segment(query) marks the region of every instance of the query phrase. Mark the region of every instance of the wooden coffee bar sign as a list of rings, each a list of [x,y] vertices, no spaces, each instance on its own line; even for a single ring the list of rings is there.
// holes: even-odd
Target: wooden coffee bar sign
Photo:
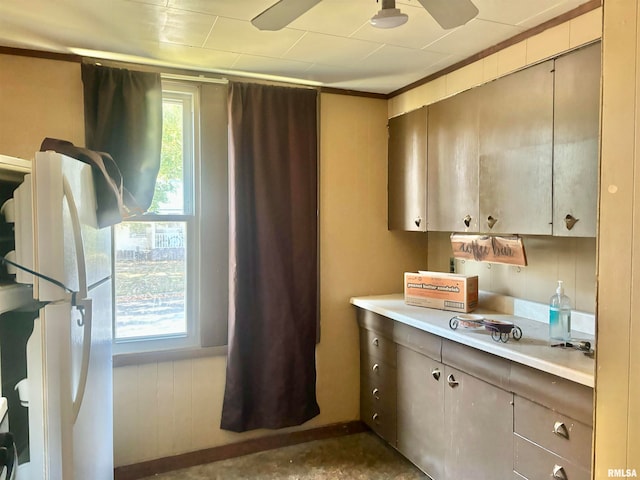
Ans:
[[[527,266],[526,256],[521,236],[502,236],[472,235],[452,233],[451,238],[451,243],[454,257],[460,259],[473,260],[483,262],[499,263],[511,265],[523,266]]]

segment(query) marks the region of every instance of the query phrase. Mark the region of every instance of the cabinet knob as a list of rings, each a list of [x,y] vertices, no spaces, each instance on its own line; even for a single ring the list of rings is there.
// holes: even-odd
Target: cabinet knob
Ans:
[[[374,338],[372,342],[372,344],[376,347],[380,346],[379,345],[379,340],[378,338]]]
[[[414,222],[417,227],[420,227],[422,220],[420,216],[419,216],[415,218]]]
[[[487,224],[490,230],[491,229],[492,229],[495,224],[496,224],[498,220],[490,215],[487,219]]]
[[[447,378],[447,381],[450,387],[454,388],[458,386],[459,384],[459,382],[454,379],[456,378],[452,375],[454,374],[449,374]]]
[[[378,413],[374,413],[372,416],[372,418],[373,422],[379,425],[380,424],[379,415]]]
[[[562,480],[568,480],[568,478],[564,469],[562,466],[556,464],[553,469],[552,474],[552,478]]]
[[[441,374],[440,370],[437,368],[436,368],[432,370],[431,374],[436,381],[439,381]]]
[[[472,220],[472,218],[470,215],[466,215],[463,220],[464,225],[468,228],[468,226],[469,228]]]
[[[567,214],[564,220],[565,222],[566,228],[570,231],[579,220],[569,214]]]
[[[380,393],[378,388],[374,388],[372,391],[372,395],[374,399],[379,400],[380,400]]]
[[[379,364],[375,363],[372,367],[372,371],[377,373],[378,372],[380,367],[379,368]]]
[[[569,439],[569,432],[566,426],[563,422],[557,421],[554,425],[553,429],[553,433],[564,438]]]

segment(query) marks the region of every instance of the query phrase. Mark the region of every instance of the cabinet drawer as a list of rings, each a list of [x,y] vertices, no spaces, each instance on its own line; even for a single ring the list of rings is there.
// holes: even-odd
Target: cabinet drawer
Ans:
[[[361,384],[360,397],[362,406],[369,405],[376,411],[382,410],[395,412],[396,408],[396,383],[395,370],[391,371],[387,370],[386,376],[380,377],[374,375],[364,376],[361,377]]]
[[[518,434],[572,462],[589,470],[591,463],[592,428],[569,417],[567,417],[516,395],[514,407],[514,431]]]
[[[357,310],[358,325],[362,328],[379,332],[388,338],[392,338],[394,329],[396,322],[389,318],[358,307]]]
[[[368,379],[375,386],[392,384],[395,390],[396,380],[396,370],[395,366],[390,365],[373,356],[361,355],[361,382]]]
[[[504,390],[509,390],[509,374],[511,366],[511,362],[495,355],[470,347],[461,344],[453,341],[442,339],[442,363],[449,365],[481,380],[499,387]]]
[[[399,323],[395,326],[394,333],[394,338],[397,343],[412,349],[437,361],[441,361],[442,339],[440,337],[418,329],[401,323]]]
[[[363,356],[360,384],[360,403],[361,419],[375,432],[395,447],[396,443],[396,395],[397,375],[396,368],[385,363],[374,357]]]
[[[388,338],[381,335],[377,332],[365,329],[360,329],[360,348],[363,355],[373,357],[390,365],[395,366],[396,364],[396,344]]]
[[[514,470],[529,480],[547,480],[551,479],[568,480],[591,480],[590,469],[586,469],[576,465],[568,460],[562,458],[527,440],[514,433],[514,440],[515,444],[514,451],[515,456],[514,461]]]
[[[520,364],[513,362],[511,366],[510,377],[510,387],[515,394],[563,413],[570,413],[573,418],[588,426],[592,426],[593,416],[593,389],[587,386],[578,384],[569,380]]]
[[[361,420],[366,424],[377,434],[390,444],[396,447],[396,423],[395,404],[393,408],[388,408],[380,404],[374,404],[371,402],[364,402],[361,406]]]

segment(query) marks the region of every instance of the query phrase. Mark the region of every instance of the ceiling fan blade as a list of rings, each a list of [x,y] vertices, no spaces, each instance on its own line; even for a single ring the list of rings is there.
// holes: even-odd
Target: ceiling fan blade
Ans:
[[[260,30],[267,30],[272,31],[279,30],[283,28],[321,1],[322,0],[280,0],[252,19],[251,23]]]
[[[449,29],[463,25],[478,15],[479,11],[477,7],[473,4],[471,0],[417,0],[429,13],[443,29]]]

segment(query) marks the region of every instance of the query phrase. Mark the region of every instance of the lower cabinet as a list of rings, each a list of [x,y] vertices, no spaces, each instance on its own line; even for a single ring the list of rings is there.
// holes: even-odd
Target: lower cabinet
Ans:
[[[590,480],[592,428],[572,418],[516,395],[514,410],[514,470],[523,477],[532,480],[553,478],[564,480]]]
[[[361,418],[370,428],[391,445],[396,446],[396,347],[395,343],[380,332],[364,329],[360,329],[361,390],[360,388]]]
[[[593,392],[590,388],[430,334],[359,308],[361,363],[361,418],[375,432],[434,480],[461,480],[543,479],[580,480],[590,478],[592,428]]]
[[[438,478],[453,479],[493,480],[510,478],[513,470],[513,419],[512,394],[458,370],[445,366],[446,383],[445,392],[445,429],[446,433],[445,464],[445,476]]]
[[[397,369],[397,449],[413,463],[435,480],[444,478],[444,468],[446,447],[444,399],[445,369],[441,363],[406,347],[397,346],[397,363],[400,368]]]
[[[368,426],[391,445],[396,445],[396,369],[391,366],[370,356],[367,366],[369,370],[361,374],[361,418]]]
[[[405,347],[398,346],[397,375],[397,449],[406,457],[433,479],[459,479],[490,480],[510,478],[513,468],[512,454],[513,434],[512,394]]]

